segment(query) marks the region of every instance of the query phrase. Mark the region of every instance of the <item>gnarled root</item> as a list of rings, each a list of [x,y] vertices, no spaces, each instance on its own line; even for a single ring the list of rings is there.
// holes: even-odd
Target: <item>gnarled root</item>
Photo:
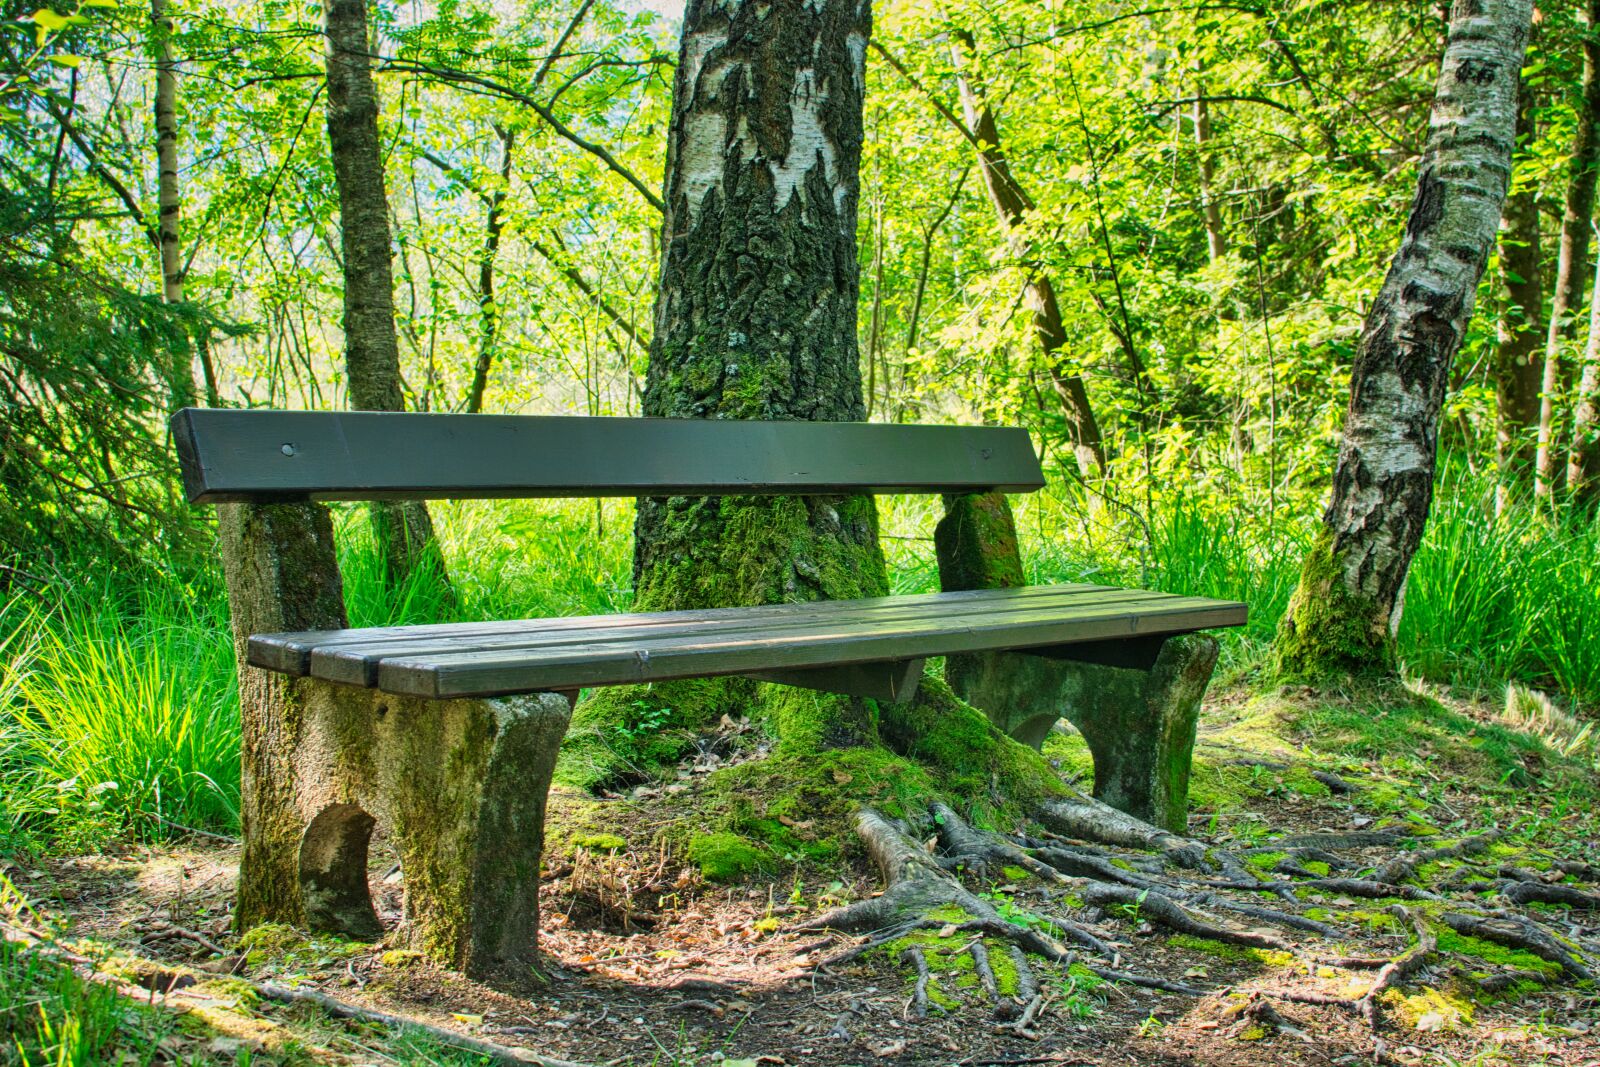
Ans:
[[[1456,913],[1444,913],[1439,920],[1456,932],[1515,949],[1527,951],[1545,960],[1559,964],[1568,975],[1580,981],[1593,980],[1594,976],[1578,956],[1533,922],[1520,916],[1480,917]]]

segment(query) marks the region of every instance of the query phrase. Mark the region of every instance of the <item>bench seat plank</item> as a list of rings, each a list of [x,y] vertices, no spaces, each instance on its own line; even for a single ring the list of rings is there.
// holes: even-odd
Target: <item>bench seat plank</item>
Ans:
[[[250,660],[254,665],[301,674],[431,698],[498,695],[711,676],[799,671],[981,651],[1050,647],[1109,638],[1169,634],[1244,623],[1245,604],[1144,591],[1080,585],[1036,587],[694,611],[524,621],[491,629],[475,624],[255,636],[250,641]]]
[[[678,620],[668,616],[644,625],[606,625],[620,616],[594,618],[591,626],[549,627],[544,620],[533,620],[517,631],[489,637],[439,637],[418,641],[391,638],[379,643],[312,649],[309,671],[313,676],[363,686],[375,685],[380,662],[402,658],[500,652],[512,654],[555,646],[644,639],[659,640],[674,637],[693,637],[709,641],[726,632],[735,636],[757,629],[767,632],[847,627],[858,629],[900,621],[917,621],[927,611],[926,606],[902,605],[884,609],[867,603],[859,610],[814,611],[755,621],[733,608],[710,620]],[[1054,598],[1015,598],[992,607],[970,600],[941,609],[949,620],[972,615],[995,617],[1006,613],[1061,609],[1116,600],[1127,604],[1165,595],[1143,591],[1107,589],[1085,591]]]
[[[310,674],[312,653],[328,654],[371,646],[393,646],[392,642],[449,642],[469,640],[491,642],[518,635],[560,633],[568,631],[645,628],[725,621],[778,624],[812,617],[821,611],[831,618],[859,613],[885,617],[898,610],[928,611],[927,594],[905,594],[864,600],[791,602],[756,606],[514,620],[409,625],[255,635],[249,642],[249,663],[275,672],[301,676]],[[1061,584],[994,590],[959,591],[938,594],[940,610],[957,611],[969,603],[992,607],[1096,592],[1119,591],[1116,587],[1090,584]]]

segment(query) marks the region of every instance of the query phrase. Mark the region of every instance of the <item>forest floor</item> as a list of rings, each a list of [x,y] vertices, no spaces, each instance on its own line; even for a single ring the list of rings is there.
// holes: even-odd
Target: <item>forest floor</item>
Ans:
[[[270,990],[291,987],[535,1054],[591,1065],[1005,1064],[1241,1064],[1600,1065],[1600,990],[1536,956],[1437,928],[1439,944],[1377,1000],[1377,1029],[1351,1004],[1301,1002],[1360,999],[1386,961],[1402,957],[1446,905],[1428,898],[1355,900],[1337,889],[1300,891],[1293,903],[1262,902],[1337,925],[1339,939],[1277,952],[1175,933],[1129,910],[1120,916],[1073,906],[1069,894],[1009,866],[972,887],[1019,923],[1031,912],[1085,921],[1116,947],[1125,970],[1197,987],[1204,995],[1163,992],[1098,979],[1080,967],[1040,963],[1037,1015],[1028,1027],[999,1022],[960,937],[925,952],[934,984],[925,1018],[913,1011],[914,971],[884,948],[829,965],[856,937],[794,930],[803,919],[882,889],[861,856],[722,886],[659,844],[658,829],[687,810],[715,768],[702,756],[668,780],[601,802],[558,792],[552,803],[541,940],[548,980],[541,986],[491,988],[434,968],[410,952],[265,927],[239,941],[229,930],[236,848],[217,843],[43,860],[4,871],[23,898],[6,906],[8,948],[0,957],[0,997],[93,999],[95,982],[124,1036],[120,1063],[482,1063],[429,1037],[274,999]],[[1556,716],[1415,687],[1338,695],[1284,692],[1256,696],[1240,684],[1218,686],[1206,706],[1195,772],[1193,833],[1220,847],[1277,863],[1310,833],[1353,872],[1370,871],[1398,855],[1491,834],[1480,852],[1428,860],[1413,884],[1437,888],[1453,909],[1469,905],[1506,872],[1542,885],[1588,886],[1600,857],[1600,785],[1592,767],[1560,755],[1574,725]],[[1600,912],[1532,902],[1544,926],[1600,964]],[[386,922],[398,918],[400,888],[380,847],[372,868],[376,900]],[[1086,771],[1086,755],[1075,736],[1059,735],[1045,748],[1069,778]],[[596,848],[595,826],[616,836]],[[1314,771],[1351,788],[1335,792]],[[753,746],[727,758],[760,758]]]

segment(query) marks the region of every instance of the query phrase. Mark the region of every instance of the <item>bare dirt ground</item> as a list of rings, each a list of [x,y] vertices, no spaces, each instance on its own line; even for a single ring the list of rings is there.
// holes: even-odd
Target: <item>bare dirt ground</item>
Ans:
[[[1299,1003],[1292,996],[1350,997],[1374,981],[1373,964],[1405,954],[1413,933],[1384,917],[1385,904],[1311,893],[1299,904],[1371,908],[1343,943],[1290,954],[1255,951],[1182,936],[1133,915],[1083,914],[1035,879],[989,881],[986,896],[1017,912],[1057,913],[1095,923],[1125,958],[1125,969],[1204,988],[1201,997],[1099,982],[1051,964],[1038,964],[1041,1010],[1027,1030],[997,1020],[958,938],[926,953],[937,995],[925,1018],[913,1012],[913,973],[882,949],[835,966],[826,961],[860,939],[791,929],[806,916],[881,890],[876,875],[860,865],[843,876],[807,870],[729,888],[707,883],[692,866],[648,845],[606,856],[563,846],[554,830],[542,905],[547,983],[491,988],[435,968],[406,951],[269,929],[240,942],[231,932],[231,893],[238,852],[226,845],[130,849],[120,854],[43,860],[6,871],[64,944],[114,949],[125,962],[106,966],[126,977],[128,956],[150,960],[158,975],[191,975],[198,981],[139,978],[205,1018],[210,1052],[259,1049],[255,1062],[407,1063],[371,1033],[256,997],[224,975],[316,990],[338,999],[542,1055],[596,1065],[742,1064],[1159,1065],[1367,1064],[1600,1067],[1600,996],[1592,982],[1525,982],[1512,997],[1484,995],[1483,976],[1517,967],[1444,947],[1382,1000],[1378,1030],[1347,1005]],[[1225,699],[1211,711],[1207,755],[1213,764],[1246,768],[1255,787],[1232,810],[1203,812],[1195,819],[1230,847],[1269,846],[1284,834],[1352,832],[1400,822],[1349,796],[1291,787],[1304,776],[1228,728],[1249,716]],[[1417,825],[1456,819],[1435,841],[1456,839],[1505,802],[1469,778],[1451,780],[1449,753],[1442,741],[1424,804],[1409,803],[1404,817]],[[1597,860],[1592,813],[1533,804],[1503,821],[1534,820],[1571,855]],[[659,803],[608,801],[599,815],[629,841],[646,842],[664,817]],[[1406,796],[1420,788],[1380,760],[1342,760],[1338,770],[1371,794],[1397,783]],[[372,865],[375,896],[386,922],[398,921],[400,887],[380,847]],[[1597,943],[1600,915],[1577,911],[1559,916],[1577,946]],[[1457,879],[1508,861],[1502,856],[1459,864]],[[555,824],[564,804],[582,804],[588,825],[597,817],[591,802],[558,797]],[[1335,952],[1372,961],[1347,967],[1327,962]],[[1376,854],[1350,856],[1357,865],[1383,862]]]

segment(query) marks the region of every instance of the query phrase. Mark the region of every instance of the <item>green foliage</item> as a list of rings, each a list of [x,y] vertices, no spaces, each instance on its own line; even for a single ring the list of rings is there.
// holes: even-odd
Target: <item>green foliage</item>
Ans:
[[[232,645],[216,589],[156,585],[126,592],[104,579],[71,595],[52,610],[15,601],[0,617],[0,797],[0,833],[12,846],[49,843],[58,848],[82,847],[121,832],[145,838],[166,836],[175,824],[230,832],[237,824],[239,727]]]
[[[160,1043],[177,1028],[174,1014],[121,998],[112,987],[82,980],[71,968],[12,941],[0,940],[0,1013],[0,1062],[57,1067],[118,1062],[124,1055],[134,1062],[149,1062],[165,1056]],[[187,1062],[205,1062],[198,1057]]]

